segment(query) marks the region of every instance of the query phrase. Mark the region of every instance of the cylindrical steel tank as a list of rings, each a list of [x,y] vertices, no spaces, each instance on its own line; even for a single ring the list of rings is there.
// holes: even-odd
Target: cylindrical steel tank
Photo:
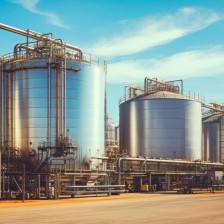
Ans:
[[[222,113],[217,113],[204,118],[203,117],[202,130],[202,151],[203,159],[204,161],[219,162],[223,162],[224,144],[224,114]]]
[[[3,72],[1,76],[3,91],[2,89],[4,110],[2,141],[7,143],[8,147],[18,148],[21,155],[28,155],[31,149],[37,150],[39,144],[45,144],[52,147],[56,146],[61,137],[69,136],[72,140],[74,145],[78,146],[82,158],[86,161],[92,156],[100,156],[104,153],[105,141],[105,76],[106,68],[105,63],[98,59],[95,64],[93,59],[78,59],[69,55],[62,57],[42,58],[28,57],[27,54],[25,59],[11,59],[3,64]]]
[[[106,145],[117,145],[118,143],[118,138],[119,140],[118,133],[118,129],[119,129],[117,124],[114,122],[113,122],[111,118],[107,117],[106,122]]]
[[[120,104],[120,148],[122,152],[127,152],[129,156],[134,157],[142,156],[147,157],[169,158],[193,160],[201,159],[201,105],[200,103],[178,94],[165,91],[160,91],[149,94],[144,94],[128,100]]]

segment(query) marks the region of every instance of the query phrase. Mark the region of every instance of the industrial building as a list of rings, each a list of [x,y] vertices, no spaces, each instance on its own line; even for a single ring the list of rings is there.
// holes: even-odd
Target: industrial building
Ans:
[[[4,24],[0,24],[1,29],[26,37],[26,41],[15,45],[13,53],[8,53],[0,58],[1,101],[0,114],[0,139],[1,143],[0,168],[0,198],[58,198],[62,196],[74,196],[82,194],[108,194],[125,192],[126,187],[132,184],[134,191],[155,189],[162,190],[169,190],[177,183],[187,181],[193,183],[209,183],[209,176],[218,173],[221,182],[224,169],[222,153],[222,116],[224,112],[223,106],[218,104],[206,104],[201,97],[195,98],[183,95],[183,80],[162,81],[145,77],[144,87],[131,85],[125,86],[125,96],[120,101],[120,122],[119,127],[109,118],[106,112],[106,89],[105,89],[107,66],[105,61],[97,57],[84,53],[82,49],[64,42],[60,39],[55,39],[52,34],[43,34],[28,30],[24,31]],[[206,118],[202,113],[202,106],[210,111]],[[214,122],[216,122],[216,136],[212,132]]]

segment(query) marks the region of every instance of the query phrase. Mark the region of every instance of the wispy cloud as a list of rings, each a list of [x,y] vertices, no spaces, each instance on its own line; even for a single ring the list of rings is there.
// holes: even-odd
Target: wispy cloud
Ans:
[[[178,38],[188,35],[192,33],[203,29],[207,27],[215,22],[220,20],[224,18],[224,15],[220,13],[205,9],[197,8],[183,8],[172,14],[160,15],[153,17],[149,17],[145,18],[135,21],[122,21],[119,34],[108,38],[105,37],[94,44],[93,47],[89,47],[90,51],[100,56],[109,57],[114,57],[119,56],[130,55],[144,51],[156,46],[162,45],[172,41]]]
[[[41,15],[46,17],[48,23],[53,24],[53,25],[65,28],[67,28],[67,27],[56,14],[49,12],[44,12],[37,9],[37,5],[39,1],[40,0],[9,0],[14,3],[19,4],[25,8],[26,9],[33,13]]]
[[[214,46],[212,47],[206,48],[190,51],[179,53],[168,57],[157,59],[139,59],[124,61],[113,63],[108,65],[108,81],[114,83],[134,82],[138,82],[142,80],[145,76],[156,77],[164,79],[172,79],[179,78],[186,79],[194,77],[199,77],[212,76],[219,75],[224,73],[224,46]]]

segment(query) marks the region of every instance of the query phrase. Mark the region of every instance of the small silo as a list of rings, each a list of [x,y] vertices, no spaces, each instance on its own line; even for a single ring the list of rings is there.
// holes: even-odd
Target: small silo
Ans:
[[[2,59],[1,80],[1,105],[3,105],[2,114],[2,126],[1,143],[5,146],[19,150],[19,154],[25,156],[29,156],[31,149],[37,151],[38,147],[46,147],[46,149],[51,151],[51,155],[55,156],[64,154],[56,151],[72,146],[78,146],[80,155],[86,164],[91,156],[99,156],[104,153],[105,143],[105,85],[106,63],[102,60],[92,55],[85,54],[78,48],[63,42],[59,39],[54,39],[50,35],[36,33],[32,31],[24,31],[1,24],[1,28],[35,39],[36,41],[30,41],[16,45],[13,53],[5,55]]]
[[[128,155],[132,157],[136,157],[140,156],[158,158],[168,158],[192,160],[201,159],[201,103],[193,100],[178,93],[179,89],[172,85],[172,83],[157,82],[157,80],[150,80],[148,87],[148,80],[146,80],[145,87],[144,89],[130,87],[128,93],[120,105],[120,147],[121,151],[127,151]]]
[[[224,148],[224,113],[215,113],[210,115],[203,118],[202,121],[202,153],[203,159],[204,161],[219,162],[223,162]]]
[[[107,114],[106,121],[106,129],[105,134],[106,134],[105,138],[106,142],[106,146],[114,145],[118,145],[119,135],[118,137],[119,133],[119,128],[117,124],[110,118],[109,118]]]

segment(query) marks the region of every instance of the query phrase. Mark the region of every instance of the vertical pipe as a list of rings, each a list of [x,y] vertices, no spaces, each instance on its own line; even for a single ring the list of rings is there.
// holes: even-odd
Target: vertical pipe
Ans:
[[[1,157],[2,157],[1,152],[1,147],[0,150],[0,198],[1,200],[2,190],[2,186],[1,188],[2,184],[2,180],[1,182],[2,178],[2,170]]]
[[[61,90],[60,85],[61,81],[60,76],[60,66],[58,62],[57,61],[56,72],[56,145],[58,142],[59,138],[61,134],[61,122],[60,124],[61,116],[61,109],[60,111],[61,105],[61,93],[60,88]]]
[[[60,66],[60,78],[61,82],[59,83],[61,83],[60,90],[61,97],[60,99],[61,103],[60,108],[60,113],[61,115],[60,120],[61,128],[60,132],[63,138],[64,134],[64,130],[63,121],[64,113],[63,115],[64,109],[63,111],[64,105],[64,90],[63,92],[64,86],[64,71],[63,66],[64,68],[64,63],[63,59],[61,59],[60,64],[61,68]]]
[[[47,114],[48,112],[47,127],[47,147],[51,146],[51,58],[49,58],[48,61],[48,110]]]
[[[1,146],[0,151],[2,147],[2,124],[3,126],[2,121],[3,121],[2,117],[3,107],[2,108],[3,104],[2,100],[3,92],[2,94],[3,90],[3,76],[2,78],[3,74],[3,63],[2,65],[0,61],[0,89],[1,87],[0,92],[0,142]]]
[[[71,185],[74,186],[76,185],[76,180],[75,175],[72,175],[71,178]],[[73,198],[76,196],[73,194],[70,196]]]
[[[151,183],[152,175],[150,171],[149,176],[149,192],[151,189]]]
[[[107,123],[107,92],[106,83],[106,79],[105,77],[104,86],[104,149],[106,149],[106,139]],[[107,69],[105,73],[106,73],[107,76]]]
[[[63,118],[63,122],[64,134],[65,136],[67,132],[66,129],[66,86],[67,88],[66,81],[67,76],[66,71],[67,68],[66,63],[67,63],[66,58],[66,44],[64,47],[64,78],[63,76],[64,80],[63,93],[63,116],[64,114]]]
[[[123,159],[119,158],[117,162],[118,163],[117,167],[118,171],[118,185],[121,185],[121,160]]]
[[[6,127],[5,118],[6,111],[5,98],[5,91],[6,87],[5,78],[4,68],[4,64],[2,64],[1,71],[1,119],[0,117],[1,121],[1,150],[2,150],[1,154],[3,154],[5,155],[5,151],[4,149],[4,153],[3,152],[3,150],[5,146],[5,131]],[[1,191],[1,195],[3,195],[5,191],[5,162],[6,156],[4,160],[4,166],[2,165],[1,164],[2,174],[2,178]]]
[[[8,72],[5,76],[5,109],[5,137],[4,141],[5,145],[5,168],[8,169],[9,165],[9,152],[10,144],[9,146],[10,132],[10,114],[11,116],[10,109],[10,84],[11,84],[9,80],[10,80],[10,75]],[[7,182],[8,184],[8,181]]]
[[[37,197],[39,200],[40,196],[40,174],[38,174],[37,177]]]
[[[7,78],[6,72],[3,77],[3,81],[4,89],[3,88],[4,93],[3,100],[4,110],[3,114],[4,112],[4,139],[3,137],[4,145],[4,151],[6,157],[6,153],[7,139],[7,131],[8,127],[7,126],[8,112],[7,107],[8,109],[7,101],[8,103],[7,96],[7,91],[8,87]],[[5,157],[5,161],[6,163],[6,159]]]
[[[10,115],[11,113],[10,118],[10,126],[11,124],[10,131],[10,145],[13,149],[14,146],[13,138],[14,136],[12,135],[14,135],[13,131],[14,115],[14,93],[13,89],[14,91],[13,82],[13,75],[11,72],[10,77],[10,93],[11,97],[10,102]]]
[[[12,99],[11,92],[11,73],[8,73],[8,103],[7,101],[8,109],[8,122],[7,120],[8,124],[8,135],[7,139],[8,141],[8,145],[9,149],[11,146],[11,142],[12,144],[11,139],[11,114],[12,116],[11,111],[11,103]]]
[[[54,177],[54,199],[58,199],[58,174],[56,173]]]
[[[24,203],[25,199],[25,164],[23,164],[23,177],[22,181],[23,179],[22,184],[22,200]]]
[[[47,174],[45,178],[45,194],[46,198],[49,198],[49,175]]]
[[[0,87],[1,85],[0,94],[0,106],[1,104],[0,109],[0,198],[1,200],[2,190],[2,148],[3,144],[2,131],[3,122],[2,115],[3,108],[2,107],[3,103],[2,100],[3,82],[3,64],[0,64]]]
[[[26,37],[26,41],[27,47],[29,44],[29,36],[27,35]],[[26,56],[28,59],[28,48],[26,50]],[[27,29],[27,33],[28,35],[29,33],[29,29]]]

